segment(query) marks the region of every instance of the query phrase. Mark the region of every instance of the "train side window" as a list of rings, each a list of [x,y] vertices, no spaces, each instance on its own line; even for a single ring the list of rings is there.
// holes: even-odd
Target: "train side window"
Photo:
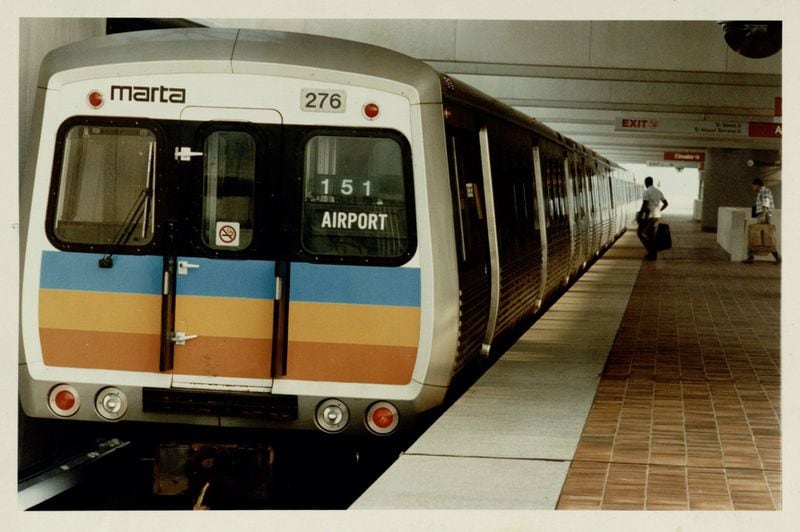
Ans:
[[[251,244],[253,236],[254,213],[256,145],[255,139],[248,133],[243,131],[214,131],[207,136],[204,143],[203,174],[203,243],[212,249],[233,251],[246,248]]]
[[[52,220],[52,233],[60,243],[93,246],[97,245],[142,246],[152,242],[154,231],[154,218],[156,163],[156,135],[152,130],[140,127],[126,127],[82,124],[69,127],[59,132],[59,149],[55,166],[60,172],[54,216]]]
[[[301,243],[304,250],[314,255],[359,258],[397,259],[409,252],[410,243],[407,216],[406,183],[403,147],[397,139],[391,137],[320,134],[309,138],[304,146],[303,197]]]

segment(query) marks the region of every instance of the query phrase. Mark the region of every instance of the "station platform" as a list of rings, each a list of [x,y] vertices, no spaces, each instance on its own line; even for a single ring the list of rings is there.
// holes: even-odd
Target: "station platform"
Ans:
[[[659,254],[659,261],[646,261],[634,229],[629,230],[547,312],[352,505],[352,509],[613,510],[782,510],[780,314],[781,267],[769,262],[733,263],[711,233],[700,232],[700,223],[676,215],[663,218],[671,226],[673,249]]]

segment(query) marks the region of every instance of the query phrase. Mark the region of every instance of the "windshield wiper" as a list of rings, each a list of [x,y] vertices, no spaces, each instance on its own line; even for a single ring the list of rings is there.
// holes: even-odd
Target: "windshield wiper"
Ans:
[[[140,191],[131,208],[108,247],[105,254],[99,260],[97,265],[101,268],[109,268],[113,267],[113,252],[120,247],[126,245],[130,240],[133,234],[134,230],[139,224],[143,217],[146,219],[148,210],[149,200],[153,193],[153,184],[155,172],[155,144],[151,142],[148,150],[147,173],[145,183],[145,187]],[[145,236],[145,221],[142,232],[142,237]]]
[[[141,221],[145,212],[145,208],[152,194],[152,190],[149,186],[141,190],[130,210],[126,216],[103,257],[99,258],[98,265],[101,268],[109,268],[113,267],[113,252],[118,248],[128,243],[133,235],[134,231]]]

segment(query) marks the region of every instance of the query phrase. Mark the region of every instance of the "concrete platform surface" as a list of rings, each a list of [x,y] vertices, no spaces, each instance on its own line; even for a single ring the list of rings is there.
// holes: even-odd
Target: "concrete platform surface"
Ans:
[[[357,509],[554,509],[599,383],[601,373],[638,275],[642,261],[624,257],[614,258],[610,251],[573,285],[500,359],[494,366],[420,437],[350,508]]]

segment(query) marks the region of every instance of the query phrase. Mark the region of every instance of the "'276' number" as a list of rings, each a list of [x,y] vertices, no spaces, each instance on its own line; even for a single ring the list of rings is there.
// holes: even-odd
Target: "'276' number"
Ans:
[[[303,110],[313,111],[334,112],[344,112],[345,102],[345,97],[343,92],[333,91],[304,90],[302,94],[303,102],[302,104]]]

